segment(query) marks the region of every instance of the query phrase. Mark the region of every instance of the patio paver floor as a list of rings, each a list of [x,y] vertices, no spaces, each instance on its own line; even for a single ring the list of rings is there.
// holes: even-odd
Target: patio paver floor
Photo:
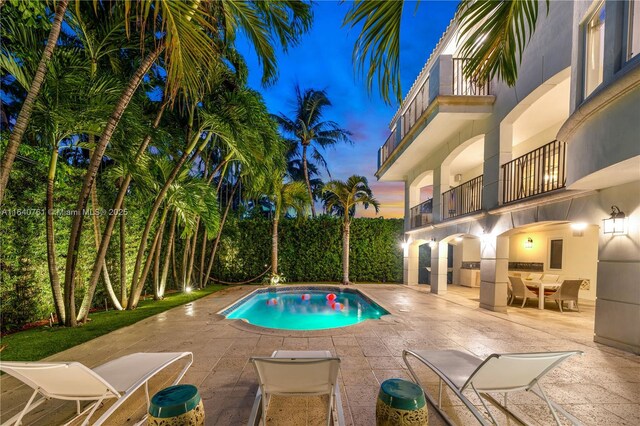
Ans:
[[[375,402],[380,382],[392,377],[408,378],[401,356],[403,348],[465,350],[483,358],[493,352],[517,352],[579,349],[585,352],[584,356],[571,358],[542,381],[551,397],[588,425],[640,425],[640,357],[592,342],[592,315],[567,312],[561,315],[559,311],[511,308],[506,315],[479,309],[476,303],[465,298],[465,289],[442,297],[398,285],[357,285],[362,290],[393,314],[381,321],[372,320],[346,328],[315,331],[269,330],[226,319],[216,312],[253,290],[256,286],[234,287],[155,316],[50,357],[49,360],[80,361],[91,367],[132,352],[189,351],[194,352],[194,363],[182,382],[197,384],[203,398],[208,425],[238,425],[246,423],[257,387],[256,376],[249,361],[250,356],[267,356],[277,349],[302,350],[328,350],[341,358],[340,383],[347,425],[375,425]],[[306,407],[321,407],[321,401],[294,400],[278,403],[270,425],[311,425],[322,423],[315,410]],[[0,413],[3,421],[16,413],[16,401],[26,402],[30,394],[29,389],[6,375],[0,378]],[[510,405],[534,426],[554,423],[539,400],[531,395],[510,396]],[[29,425],[54,425],[74,410],[73,403],[45,403],[27,421]],[[444,404],[452,418],[462,425],[475,423],[459,402],[447,395]],[[139,414],[142,398],[138,398],[136,409],[127,406],[113,424],[130,424],[129,417]],[[435,377],[420,369],[429,391],[435,392]],[[430,425],[444,424],[431,409]],[[158,389],[171,378],[169,373],[155,382]]]

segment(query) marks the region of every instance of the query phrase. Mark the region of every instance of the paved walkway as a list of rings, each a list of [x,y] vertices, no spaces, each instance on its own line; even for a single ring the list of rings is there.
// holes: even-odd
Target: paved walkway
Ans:
[[[124,328],[53,356],[52,360],[78,360],[92,367],[127,353],[146,351],[192,351],[196,360],[182,382],[197,384],[203,397],[208,425],[245,425],[257,386],[255,374],[248,360],[251,355],[268,356],[275,349],[306,350],[330,350],[342,359],[340,385],[348,425],[375,425],[375,402],[379,384],[389,377],[408,377],[400,355],[404,348],[465,350],[482,357],[494,352],[513,352],[579,349],[585,352],[585,356],[572,358],[549,375],[543,382],[551,397],[588,425],[640,425],[640,357],[593,343],[588,311],[581,314],[551,310],[539,311],[534,308],[513,308],[505,315],[479,309],[463,292],[452,291],[445,297],[431,295],[419,289],[393,285],[357,285],[362,290],[393,314],[383,320],[370,320],[352,327],[312,332],[303,332],[262,329],[216,315],[218,311],[255,288],[251,286],[231,288]],[[284,403],[274,410],[272,425],[313,425],[322,423],[313,407],[319,407],[315,401],[297,401],[294,406]],[[18,385],[12,377],[3,376],[0,380],[1,419],[6,421],[18,408],[16,401],[26,401],[30,389]],[[551,417],[535,397],[526,394],[510,400],[510,405],[533,425],[553,424]],[[27,420],[27,424],[42,425],[56,424],[73,411],[73,404],[47,404]],[[475,424],[457,402],[446,397],[447,412],[461,425]],[[142,411],[127,407],[112,424],[127,424]],[[422,370],[430,391],[434,391],[435,379]],[[433,413],[430,425],[439,425],[443,422]],[[169,377],[163,377],[154,386],[161,386]]]

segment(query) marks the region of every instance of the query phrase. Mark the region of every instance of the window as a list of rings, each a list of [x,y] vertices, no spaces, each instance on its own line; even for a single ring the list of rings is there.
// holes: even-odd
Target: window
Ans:
[[[588,20],[585,25],[585,35],[586,39],[584,57],[585,74],[584,79],[584,96],[586,97],[590,94],[602,83],[603,79],[604,38],[605,34],[605,3],[602,2]]]
[[[549,265],[549,269],[555,269],[562,270],[563,246],[563,239],[552,239],[550,242],[550,250]]]
[[[627,61],[640,53],[640,0],[631,0],[629,3],[628,43],[627,54]]]

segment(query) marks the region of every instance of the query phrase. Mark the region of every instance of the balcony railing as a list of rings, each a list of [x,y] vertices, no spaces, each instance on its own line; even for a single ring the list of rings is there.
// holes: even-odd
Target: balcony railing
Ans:
[[[445,220],[471,213],[481,209],[482,201],[483,174],[445,192],[442,195],[442,219]]]
[[[490,83],[478,84],[469,79],[464,76],[463,69],[466,63],[468,63],[468,59],[462,58],[453,58],[453,95],[464,96],[485,96],[490,94]]]
[[[415,206],[410,209],[410,228],[413,229],[421,227],[427,225],[433,221],[432,215],[433,203],[433,199],[429,199]]]
[[[564,142],[555,140],[547,144],[509,162],[502,165],[503,177],[503,203],[509,203],[563,188],[566,184],[566,146]]]
[[[401,139],[405,136],[416,123],[428,106],[429,102],[429,80],[428,77],[419,89],[416,95],[412,100],[404,114],[402,116],[402,130]]]
[[[383,163],[388,159],[390,155],[396,147],[396,135],[394,131],[387,139],[383,145],[379,150],[378,161],[378,167],[379,169]]]

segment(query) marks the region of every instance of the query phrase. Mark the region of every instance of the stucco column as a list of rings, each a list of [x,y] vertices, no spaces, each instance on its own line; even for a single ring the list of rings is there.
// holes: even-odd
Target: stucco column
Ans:
[[[437,294],[445,294],[447,291],[447,271],[448,249],[448,244],[445,242],[438,242],[431,247],[431,292]]]
[[[501,125],[499,129],[494,129],[486,134],[484,140],[483,186],[482,205],[484,209],[489,209],[498,207],[502,202],[502,194],[504,183],[504,178],[501,166],[512,159],[513,125],[508,123]]]
[[[418,242],[413,244],[409,244],[404,248],[403,277],[403,283],[406,285],[418,285],[419,263],[419,246]]]
[[[434,170],[433,177],[433,221],[436,222],[441,220],[442,216],[442,193],[450,189],[449,184],[449,165],[442,165]]]
[[[507,306],[508,270],[509,254],[509,236],[500,236],[484,235],[481,240],[480,279],[481,277],[480,290],[480,307],[486,309],[499,312],[506,312]]]

